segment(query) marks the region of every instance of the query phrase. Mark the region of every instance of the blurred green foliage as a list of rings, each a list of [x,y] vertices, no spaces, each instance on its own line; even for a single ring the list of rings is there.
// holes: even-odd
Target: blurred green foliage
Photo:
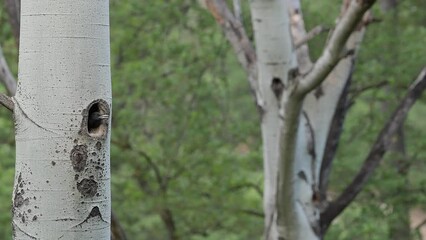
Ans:
[[[167,239],[171,235],[194,240],[226,240],[260,239],[263,231],[262,204],[262,158],[258,114],[251,97],[245,76],[226,40],[212,17],[193,0],[165,1],[111,0],[111,52],[113,91],[113,114],[111,154],[113,209],[130,239]],[[426,5],[423,0],[401,1],[396,10],[384,13],[376,6],[372,12],[383,21],[369,27],[361,49],[353,81],[352,91],[382,81],[389,81],[389,88],[373,88],[358,95],[349,113],[335,163],[330,188],[330,197],[336,197],[357,171],[375,137],[407,87],[425,63],[426,17],[423,13]],[[399,174],[397,166],[401,155],[389,153],[366,188],[356,200],[332,225],[326,239],[389,239],[392,226],[406,215],[409,208],[420,205],[426,201],[425,149],[426,107],[423,100],[410,113],[405,128],[408,168],[407,174]],[[14,139],[12,118],[6,109],[0,108],[0,239],[11,239],[10,208],[14,169]],[[303,5],[308,30],[319,24],[332,26],[340,8],[340,1],[305,1]],[[13,72],[17,72],[17,51],[2,1],[0,8],[0,42]],[[326,33],[310,42],[312,56],[318,56],[326,39]],[[244,22],[251,36],[250,19],[247,4],[244,0]],[[388,107],[382,107],[385,101]]]

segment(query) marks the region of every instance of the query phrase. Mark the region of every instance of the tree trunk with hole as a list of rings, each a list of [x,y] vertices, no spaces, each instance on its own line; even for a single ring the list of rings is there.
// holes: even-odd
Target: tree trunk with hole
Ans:
[[[299,0],[251,0],[250,6],[256,49],[252,44],[237,14],[232,14],[225,0],[205,0],[204,5],[211,13],[223,30],[247,76],[254,99],[261,116],[261,126],[263,146],[265,185],[264,192],[265,240],[317,240],[322,239],[331,223],[356,197],[378,166],[390,143],[391,138],[404,121],[408,112],[426,87],[426,67],[422,70],[417,78],[409,87],[406,94],[381,130],[358,172],[349,184],[335,200],[327,199],[327,189],[333,159],[336,151],[348,105],[347,101],[348,91],[357,51],[364,35],[365,27],[374,20],[368,12],[375,0],[344,0],[338,21],[330,33],[322,53],[315,63],[311,62],[307,43],[316,33],[306,32]],[[237,0],[234,5],[239,5]]]
[[[298,32],[296,21],[291,23],[288,14],[282,14],[290,11],[291,19],[299,19],[301,14],[299,4],[288,4],[286,0],[266,1],[258,0],[251,3],[252,20],[255,36],[258,61],[258,77],[260,93],[264,104],[261,126],[262,130],[265,177],[264,203],[265,219],[265,239],[270,240],[292,239],[309,240],[322,239],[324,233],[320,226],[320,213],[325,206],[326,199],[321,199],[320,186],[320,178],[323,156],[336,107],[339,100],[351,76],[353,66],[354,54],[342,60],[328,76],[320,86],[306,95],[297,94],[297,81],[301,81],[300,77],[296,79],[298,74],[310,71],[312,64],[309,59],[303,59],[306,55],[307,45],[297,50],[293,47],[290,31],[290,25],[296,42],[306,34]],[[363,35],[363,28],[354,31],[346,44],[346,48],[356,50]],[[328,180],[328,174],[322,177]]]
[[[21,23],[18,89],[13,100],[16,131],[16,170],[13,197],[13,239],[110,239],[110,173],[109,154],[111,103],[109,28],[109,2],[105,0],[93,1],[70,0],[58,1],[39,0],[41,1],[23,0],[21,6]]]

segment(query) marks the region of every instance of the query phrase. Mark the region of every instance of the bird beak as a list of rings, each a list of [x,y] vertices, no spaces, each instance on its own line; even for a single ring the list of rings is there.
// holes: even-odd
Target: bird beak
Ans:
[[[109,115],[100,115],[99,118],[102,119],[108,119],[109,117]]]

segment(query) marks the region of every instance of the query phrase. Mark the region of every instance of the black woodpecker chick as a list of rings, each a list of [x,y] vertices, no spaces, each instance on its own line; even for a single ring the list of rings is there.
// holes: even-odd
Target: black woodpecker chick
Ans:
[[[275,76],[272,80],[271,87],[272,90],[278,101],[281,97],[285,87],[281,79],[276,77]]]
[[[88,121],[88,126],[89,132],[91,129],[95,129],[99,127],[103,122],[105,120],[109,118],[109,115],[104,114],[100,114],[102,113],[95,111],[97,112],[91,112],[93,113],[89,114]]]

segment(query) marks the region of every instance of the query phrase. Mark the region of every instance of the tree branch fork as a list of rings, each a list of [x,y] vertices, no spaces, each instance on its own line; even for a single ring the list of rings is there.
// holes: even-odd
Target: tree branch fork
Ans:
[[[296,94],[300,94],[304,96],[322,83],[338,63],[342,59],[350,55],[351,50],[344,51],[344,45],[351,34],[356,28],[361,21],[366,11],[374,4],[375,0],[354,0],[350,2],[347,10],[335,27],[326,45],[322,54],[308,73],[298,77],[293,83],[298,85],[297,88],[292,88]],[[249,84],[257,105],[263,108],[263,102],[259,88],[257,68],[257,59],[255,50],[242,25],[238,17],[233,14],[224,0],[205,0],[206,6],[221,27],[235,52],[248,77]],[[319,34],[329,30],[323,26],[317,26],[307,33],[303,38],[298,40],[294,45],[295,49],[302,47],[310,40]],[[370,21],[365,21],[366,25]]]
[[[353,49],[345,50],[345,45],[351,34],[361,28],[360,24],[365,26],[375,21],[370,15],[366,13],[376,1],[374,0],[348,0],[343,14],[331,33],[322,54],[307,73],[303,75],[297,74],[292,82],[296,87],[292,87],[286,86],[285,91],[293,91],[293,94],[299,95],[298,99],[302,102],[306,95],[321,84],[340,61],[345,58],[351,56]],[[321,216],[322,220],[322,229],[327,228],[329,223],[351,202],[360,191],[370,175],[375,168],[385,152],[385,147],[388,142],[387,138],[394,133],[395,129],[402,124],[408,111],[414,103],[426,86],[425,72],[426,67],[422,71],[418,78],[408,90],[406,97],[402,100],[400,105],[389,119],[387,124],[384,126],[359,173],[355,176],[353,181],[335,202],[331,202],[329,206],[325,208]],[[236,53],[241,64],[247,73],[251,89],[254,93],[255,98],[261,97],[259,92],[257,70],[256,71],[257,62],[256,53],[241,24],[228,8],[227,3],[223,0],[206,0],[208,8],[225,33],[228,40]],[[303,37],[296,42],[294,46],[295,49],[305,46],[308,41],[322,32],[327,30],[321,26],[317,26]],[[238,26],[238,28],[228,27],[230,26]],[[260,99],[255,99],[257,103]],[[286,107],[282,105],[279,107]]]

